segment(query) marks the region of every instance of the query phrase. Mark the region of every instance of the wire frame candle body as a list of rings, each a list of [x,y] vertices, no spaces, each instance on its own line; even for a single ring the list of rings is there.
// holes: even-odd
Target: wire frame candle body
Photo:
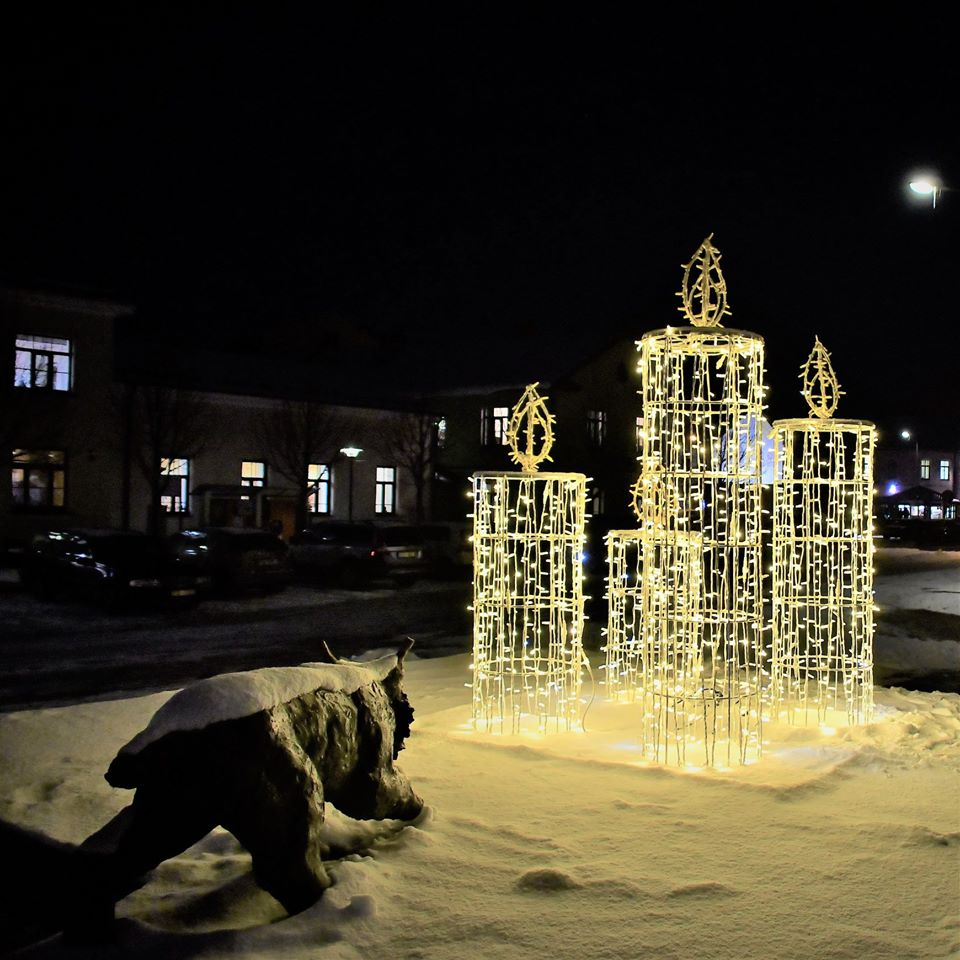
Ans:
[[[542,733],[575,729],[581,725],[580,687],[584,657],[582,646],[584,614],[583,569],[586,476],[574,473],[479,473],[473,477],[474,537],[473,719],[476,730],[496,733],[529,731]]]
[[[764,688],[762,537],[762,422],[764,391],[764,347],[762,338],[750,332],[704,326],[668,328],[647,333],[638,343],[643,405],[642,434],[643,461],[661,463],[664,480],[675,492],[678,505],[677,531],[700,537],[702,597],[697,613],[702,631],[702,667],[698,694],[706,732],[707,762],[728,765],[756,760],[762,748],[762,703]],[[688,634],[696,628],[692,622],[683,628]],[[675,562],[669,553],[663,553],[666,563]],[[666,581],[663,569],[657,575]]]
[[[779,718],[791,723],[861,723],[870,720],[873,710],[873,583],[872,504],[875,428],[871,422],[806,418],[774,422],[775,456],[773,531],[773,609],[772,688]]]
[[[608,571],[608,615],[605,676],[608,698],[622,702],[639,702],[642,707],[641,747],[646,758],[657,763],[707,763],[710,739],[703,727],[702,664],[702,538],[663,527],[637,530],[611,530],[607,537]]]

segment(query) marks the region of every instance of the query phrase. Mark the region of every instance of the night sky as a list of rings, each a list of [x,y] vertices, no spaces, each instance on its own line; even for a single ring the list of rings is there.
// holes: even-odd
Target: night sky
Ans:
[[[547,379],[613,340],[680,321],[676,308],[682,264],[710,231],[721,250],[733,313],[725,325],[756,331],[767,338],[771,417],[803,415],[796,376],[818,333],[831,353],[845,391],[838,414],[921,430],[921,442],[960,441],[957,331],[960,194],[946,193],[935,211],[904,194],[909,173],[927,167],[959,186],[956,38],[923,15],[881,18],[868,6],[856,25],[782,6],[733,22],[692,4],[658,25],[586,15],[564,19],[547,6],[450,4],[441,18],[365,7],[345,15],[314,4],[247,14],[224,10],[60,14],[49,8],[7,21],[6,148],[14,170],[4,178],[0,277],[6,284],[98,291],[137,303],[140,329],[187,342],[281,357],[285,350],[324,362],[332,331],[351,325],[380,339],[375,376],[407,385]]]

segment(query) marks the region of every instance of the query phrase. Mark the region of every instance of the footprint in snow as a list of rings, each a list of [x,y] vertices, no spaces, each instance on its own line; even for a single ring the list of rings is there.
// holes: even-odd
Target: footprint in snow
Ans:
[[[517,880],[516,885],[520,890],[548,893],[576,889],[580,889],[582,885],[575,880],[569,875],[559,870],[548,868],[540,868],[527,871]]]

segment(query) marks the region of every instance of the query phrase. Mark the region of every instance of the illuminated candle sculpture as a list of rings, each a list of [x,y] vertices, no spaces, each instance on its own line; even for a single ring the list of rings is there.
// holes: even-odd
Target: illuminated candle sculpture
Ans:
[[[655,462],[646,463],[633,489],[633,506],[639,522],[639,530],[612,530],[607,537],[608,563],[608,614],[605,679],[609,699],[642,702],[642,743],[645,757],[655,762],[684,764],[706,762],[705,754],[687,746],[692,742],[707,742],[702,731],[702,536],[678,529],[678,502],[674,488],[664,481],[662,466]]]
[[[873,587],[872,502],[875,426],[862,420],[831,420],[841,392],[827,351],[817,337],[812,353],[802,368],[803,392],[811,412],[808,418],[783,420],[774,422],[775,454],[773,533],[773,639],[771,671],[773,696],[780,718],[792,723],[868,722],[873,712]]]
[[[691,621],[681,628],[685,634],[702,628],[702,671],[694,705],[686,693],[686,714],[700,713],[705,763],[726,765],[754,760],[761,751],[763,678],[761,532],[761,455],[764,388],[764,343],[755,333],[721,328],[720,321],[729,312],[725,283],[711,234],[685,266],[680,309],[691,326],[651,331],[638,342],[643,408],[641,435],[643,462],[662,464],[664,483],[675,491],[678,505],[676,530],[702,537],[702,599],[695,614],[689,605]],[[666,582],[668,575],[662,568],[657,575]],[[676,561],[665,553],[667,564]]]
[[[554,420],[532,384],[514,408],[506,433],[512,459],[521,466],[521,472],[479,473],[473,476],[474,534],[473,720],[475,729],[487,732],[543,732],[575,729],[581,722],[580,688],[584,657],[582,647],[584,612],[582,561],[584,538],[586,476],[575,473],[537,473],[539,463],[549,458]]]

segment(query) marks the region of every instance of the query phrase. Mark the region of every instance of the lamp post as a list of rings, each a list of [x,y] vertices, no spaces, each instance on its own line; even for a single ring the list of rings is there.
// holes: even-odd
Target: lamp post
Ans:
[[[351,446],[340,448],[340,453],[347,457],[349,462],[348,497],[348,521],[352,523],[353,519],[354,464],[357,457],[363,452],[361,448]]]
[[[903,429],[900,433],[901,439],[907,442],[914,439],[915,457],[915,480],[919,482],[919,447],[918,440],[909,429]]]

